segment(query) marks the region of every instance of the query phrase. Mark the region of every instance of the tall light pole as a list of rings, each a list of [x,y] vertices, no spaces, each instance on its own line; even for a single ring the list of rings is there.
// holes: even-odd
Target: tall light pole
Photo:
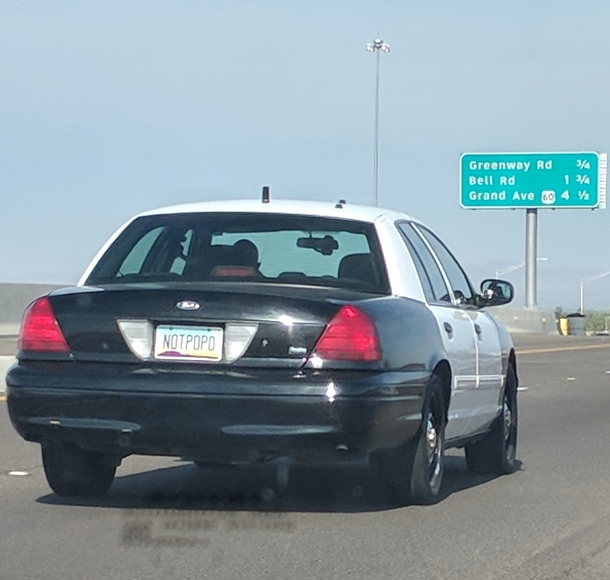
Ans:
[[[593,282],[598,280],[609,275],[610,275],[610,271],[603,273],[593,276],[586,278],[580,279],[580,314],[584,314],[584,285],[587,283]]]
[[[379,125],[379,98],[380,64],[380,52],[390,52],[390,47],[382,40],[378,38],[371,43],[368,43],[366,47],[367,51],[376,53],[376,75],[375,98],[375,124],[374,147],[374,164],[373,169],[374,175],[373,198],[373,205],[378,206],[378,173],[379,168],[378,159]]]

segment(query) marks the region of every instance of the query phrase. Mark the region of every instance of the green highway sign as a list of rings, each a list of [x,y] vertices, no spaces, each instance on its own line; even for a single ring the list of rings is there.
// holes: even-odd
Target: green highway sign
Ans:
[[[477,209],[549,208],[554,209],[577,208],[605,208],[607,155],[594,152],[571,152],[567,153],[466,153],[461,156],[460,167],[460,203],[463,208]]]

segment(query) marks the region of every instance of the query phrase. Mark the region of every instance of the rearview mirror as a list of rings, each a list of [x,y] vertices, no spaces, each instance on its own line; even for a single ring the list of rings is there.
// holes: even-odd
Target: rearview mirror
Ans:
[[[301,248],[310,248],[323,255],[332,255],[333,251],[338,249],[339,245],[335,238],[329,235],[326,235],[322,238],[318,238],[310,236],[308,237],[302,237],[297,239],[297,246]]]

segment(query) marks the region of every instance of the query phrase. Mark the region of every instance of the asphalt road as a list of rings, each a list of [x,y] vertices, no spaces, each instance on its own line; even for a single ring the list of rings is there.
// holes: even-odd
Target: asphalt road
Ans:
[[[469,475],[461,452],[450,452],[442,502],[434,506],[391,506],[361,494],[367,478],[363,469],[295,470],[285,498],[270,497],[275,486],[274,470],[207,472],[175,459],[127,458],[107,498],[99,501],[68,501],[51,494],[44,479],[37,445],[22,442],[13,431],[3,410],[0,414],[0,578],[81,580],[85,578],[108,579],[318,579],[430,579],[605,580],[610,577],[610,445],[610,338],[537,337],[524,335],[515,337],[519,352],[520,410],[519,471],[507,477],[491,478]]]

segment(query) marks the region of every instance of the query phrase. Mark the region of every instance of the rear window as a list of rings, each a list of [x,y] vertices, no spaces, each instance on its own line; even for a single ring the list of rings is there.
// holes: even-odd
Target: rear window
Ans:
[[[203,213],[140,217],[131,223],[104,254],[86,281],[90,285],[150,282],[252,282],[268,284],[292,284],[337,287],[382,294],[389,294],[388,279],[373,224],[357,221],[318,217],[270,214]]]

